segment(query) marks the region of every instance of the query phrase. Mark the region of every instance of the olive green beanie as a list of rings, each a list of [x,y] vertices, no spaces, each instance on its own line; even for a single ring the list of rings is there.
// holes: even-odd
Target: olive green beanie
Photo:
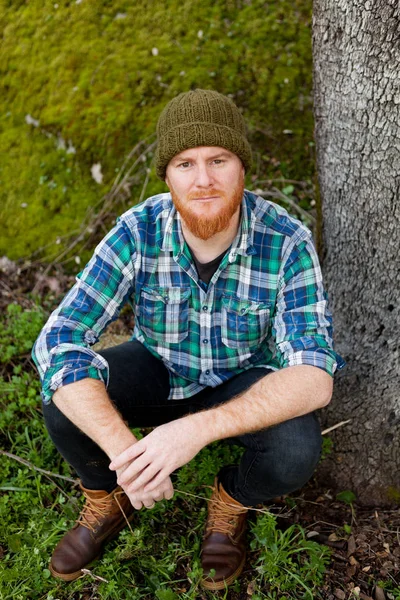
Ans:
[[[160,179],[165,180],[167,166],[171,159],[179,153],[187,149],[199,146],[218,146],[228,149],[240,158],[246,170],[251,166],[251,149],[246,136],[246,129],[244,120],[239,110],[232,100],[216,91],[197,89],[196,90],[182,93],[170,101],[160,115],[157,126],[157,139],[158,143],[155,158],[157,175]]]

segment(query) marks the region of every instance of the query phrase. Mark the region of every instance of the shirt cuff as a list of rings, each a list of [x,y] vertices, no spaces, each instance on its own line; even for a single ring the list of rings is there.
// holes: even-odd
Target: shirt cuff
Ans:
[[[90,378],[102,381],[107,387],[108,383],[108,366],[105,359],[99,357],[99,361],[81,361],[67,364],[60,368],[49,369],[46,375],[41,394],[42,400],[44,404],[50,404],[55,391],[61,387],[87,378]]]
[[[347,364],[342,357],[334,351],[329,351],[322,349],[300,351],[290,354],[284,361],[283,367],[302,365],[314,366],[326,371],[329,375],[333,376],[336,371],[342,369]]]

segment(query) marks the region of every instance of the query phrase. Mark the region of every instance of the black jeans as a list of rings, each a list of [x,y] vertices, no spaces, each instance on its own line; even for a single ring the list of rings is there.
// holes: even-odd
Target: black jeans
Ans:
[[[304,485],[311,476],[320,457],[321,443],[320,427],[314,412],[290,420],[270,428],[239,436],[232,440],[246,448],[239,465],[224,467],[218,475],[227,493],[244,505],[252,506],[298,489]],[[139,342],[131,341],[100,352],[108,361],[110,372],[109,395],[123,418],[131,427],[148,427],[157,426],[196,411],[215,406],[232,398],[247,389],[258,380],[268,375],[269,371],[263,368],[253,368],[214,388],[209,387],[186,400],[167,400],[170,388],[168,371],[162,362],[156,358]],[[46,425],[54,444],[65,459],[75,470],[86,488],[112,490],[116,485],[116,474],[108,469],[110,461],[106,454],[87,436],[65,417],[53,402],[43,407]]]

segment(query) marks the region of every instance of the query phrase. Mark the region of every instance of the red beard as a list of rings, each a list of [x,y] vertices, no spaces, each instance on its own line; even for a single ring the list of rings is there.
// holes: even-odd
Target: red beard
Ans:
[[[244,190],[244,182],[228,195],[215,188],[211,189],[206,192],[195,192],[191,194],[183,201],[178,197],[172,187],[170,187],[171,195],[175,206],[185,224],[189,230],[194,236],[203,240],[207,240],[216,234],[226,230],[233,216],[237,211],[241,204]],[[190,205],[190,201],[196,199],[206,196],[220,196],[223,200],[223,206],[219,213],[208,216],[207,214],[199,215],[196,211],[192,211]],[[207,207],[207,203],[203,206]]]

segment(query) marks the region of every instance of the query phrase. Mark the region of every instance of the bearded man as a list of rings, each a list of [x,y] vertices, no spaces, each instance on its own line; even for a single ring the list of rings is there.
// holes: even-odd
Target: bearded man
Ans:
[[[156,171],[171,191],[150,198],[127,211],[101,243],[59,308],[52,314],[35,345],[34,358],[43,381],[43,409],[48,431],[58,450],[79,475],[86,502],[75,526],[59,542],[50,561],[50,573],[66,581],[74,580],[126,524],[126,519],[139,518],[135,511],[173,497],[171,474],[213,441],[231,438],[246,448],[239,465],[226,465],[216,476],[202,548],[203,587],[212,590],[222,589],[237,578],[244,567],[246,517],[249,508],[302,487],[312,474],[320,456],[321,436],[315,412],[331,400],[333,373],[345,363],[333,350],[332,323],[317,257],[310,232],[282,208],[244,189],[244,176],[252,161],[241,113],[230,99],[214,91],[200,89],[178,95],[166,106],[159,119]],[[90,348],[127,302],[136,315],[132,341],[97,353]],[[155,427],[139,442],[129,427]]]

